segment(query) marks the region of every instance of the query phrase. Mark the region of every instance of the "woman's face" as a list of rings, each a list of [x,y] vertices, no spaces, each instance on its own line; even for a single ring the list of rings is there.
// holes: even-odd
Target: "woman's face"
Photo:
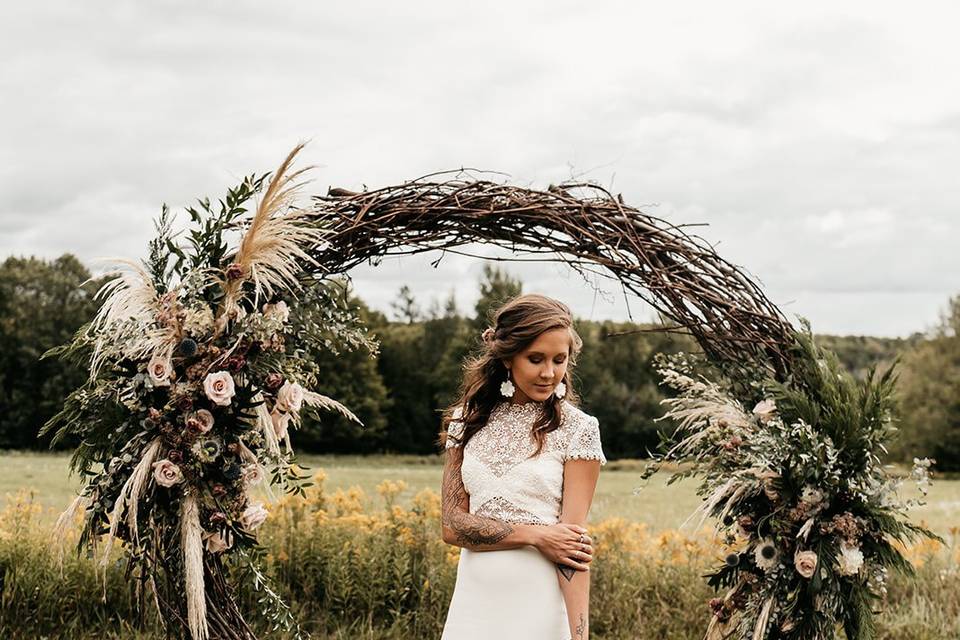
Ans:
[[[555,387],[562,381],[567,368],[571,343],[571,335],[569,329],[558,328],[541,333],[526,349],[503,362],[510,371],[510,377],[515,387],[513,401],[520,403],[530,400],[545,401],[553,392]]]

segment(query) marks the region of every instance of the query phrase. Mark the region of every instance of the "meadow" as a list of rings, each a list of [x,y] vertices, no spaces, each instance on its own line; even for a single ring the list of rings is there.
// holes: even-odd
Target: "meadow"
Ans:
[[[667,486],[668,471],[663,471],[647,481],[640,480],[646,462],[641,460],[616,460],[603,467],[590,514],[590,521],[597,522],[616,517],[645,524],[653,531],[677,529],[700,503],[695,480],[685,479]],[[417,492],[429,488],[439,492],[442,470],[442,458],[438,456],[385,455],[379,456],[349,456],[306,455],[298,457],[308,473],[322,469],[326,476],[326,485],[329,491],[359,487],[370,499],[369,507],[378,507],[376,487],[382,480],[403,481],[407,486],[396,498],[397,504],[408,505]],[[26,490],[32,492],[36,503],[44,507],[45,518],[66,507],[80,486],[78,477],[68,473],[69,455],[31,452],[0,452],[0,509],[17,491]],[[960,479],[935,479],[925,505],[912,511],[915,522],[923,522],[945,538],[953,527],[960,526]],[[906,479],[902,495],[906,498],[920,497],[915,488]],[[904,476],[904,469],[895,466],[894,472]]]
[[[439,637],[455,578],[459,550],[439,541],[439,504],[440,458],[396,456],[362,457],[305,456],[303,463],[316,480],[305,499],[286,496],[274,502],[260,536],[267,553],[265,568],[306,629],[317,639],[404,640]],[[642,461],[613,461],[602,472],[589,524],[597,549],[591,588],[591,634],[596,640],[701,638],[709,612],[705,603],[713,595],[700,576],[722,558],[724,547],[704,529],[677,529],[699,502],[693,479],[666,486],[667,473],[656,476],[641,489]],[[49,525],[75,492],[79,481],[67,475],[68,457],[60,454],[12,453],[0,455],[0,638],[117,639],[155,640],[164,636],[151,614],[142,628],[129,624],[138,605],[131,596],[119,554],[108,566],[105,584],[97,575],[92,559],[69,553],[61,569],[50,546]],[[927,505],[914,511],[914,520],[925,523],[949,541],[947,546],[924,544],[905,550],[919,573],[916,581],[893,577],[887,606],[879,618],[878,640],[930,640],[960,637],[960,549],[956,548],[960,521],[960,480],[935,480]],[[271,633],[257,612],[256,594],[241,588],[239,598],[264,638],[289,638],[288,633]],[[66,543],[75,542],[75,531],[70,531]],[[905,497],[913,495],[907,482]]]

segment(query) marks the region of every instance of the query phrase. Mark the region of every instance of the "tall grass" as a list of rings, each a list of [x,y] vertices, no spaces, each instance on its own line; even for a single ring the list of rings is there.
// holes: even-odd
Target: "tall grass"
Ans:
[[[404,507],[397,497],[407,489],[405,482],[386,480],[377,485],[378,500],[357,487],[326,492],[322,470],[305,498],[285,498],[271,507],[271,517],[260,532],[267,551],[266,568],[305,626],[318,639],[398,640],[439,638],[455,579],[459,550],[440,541],[440,497],[430,489],[421,490]],[[28,493],[10,497],[0,516],[0,638],[154,639],[164,637],[154,614],[148,615],[145,629],[131,628],[137,603],[123,574],[122,554],[118,553],[101,580],[92,559],[67,553],[61,570],[49,540],[49,519]],[[597,552],[592,570],[591,625],[595,639],[700,638],[709,613],[706,602],[712,594],[699,576],[721,558],[725,547],[705,534],[685,535],[673,530],[654,532],[643,524],[613,517],[591,526]],[[932,542],[907,550],[919,573],[916,582],[892,576],[887,607],[880,619],[880,638],[891,640],[928,640],[960,637],[960,553],[955,544],[958,532],[953,528],[947,548]],[[258,622],[254,594],[241,590],[240,597],[251,621]],[[67,546],[75,544],[75,532],[68,532]]]

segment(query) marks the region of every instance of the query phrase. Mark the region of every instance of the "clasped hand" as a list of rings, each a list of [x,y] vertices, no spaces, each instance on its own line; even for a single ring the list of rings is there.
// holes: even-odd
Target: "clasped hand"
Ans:
[[[579,571],[589,571],[589,564],[593,558],[592,538],[586,534],[587,530],[579,525],[567,523],[559,523],[551,525],[543,525],[535,545],[538,550],[548,559],[557,564],[568,566]]]

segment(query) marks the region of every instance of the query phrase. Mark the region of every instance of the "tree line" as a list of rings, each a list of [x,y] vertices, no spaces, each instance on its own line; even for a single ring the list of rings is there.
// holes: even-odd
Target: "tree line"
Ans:
[[[441,410],[455,399],[463,360],[481,346],[480,335],[498,304],[523,291],[523,283],[507,272],[487,264],[478,282],[478,300],[471,310],[459,310],[454,294],[422,304],[405,285],[400,289],[388,315],[368,307],[352,290],[349,280],[336,282],[345,306],[353,309],[379,347],[332,350],[309,354],[324,384],[316,390],[344,402],[363,420],[363,428],[332,413],[306,419],[296,438],[299,450],[308,452],[429,454],[436,452]],[[63,361],[39,358],[47,349],[67,341],[98,310],[94,294],[103,281],[90,281],[90,271],[74,256],[67,254],[53,260],[11,257],[0,264],[0,449],[45,447],[36,437],[39,427],[55,412],[67,393],[83,382],[85,372]],[[836,353],[854,375],[863,376],[873,366],[883,369],[900,357],[901,436],[891,453],[895,460],[927,455],[936,458],[940,469],[960,469],[960,299],[953,298],[937,328],[904,340],[853,336],[818,336],[819,342]],[[656,326],[622,322],[576,320],[584,348],[573,376],[585,410],[599,419],[606,453],[611,458],[644,458],[658,446],[660,431],[672,427],[655,419],[663,413],[660,403],[664,396],[652,364],[655,353],[697,350],[696,344],[687,336],[653,330]]]

